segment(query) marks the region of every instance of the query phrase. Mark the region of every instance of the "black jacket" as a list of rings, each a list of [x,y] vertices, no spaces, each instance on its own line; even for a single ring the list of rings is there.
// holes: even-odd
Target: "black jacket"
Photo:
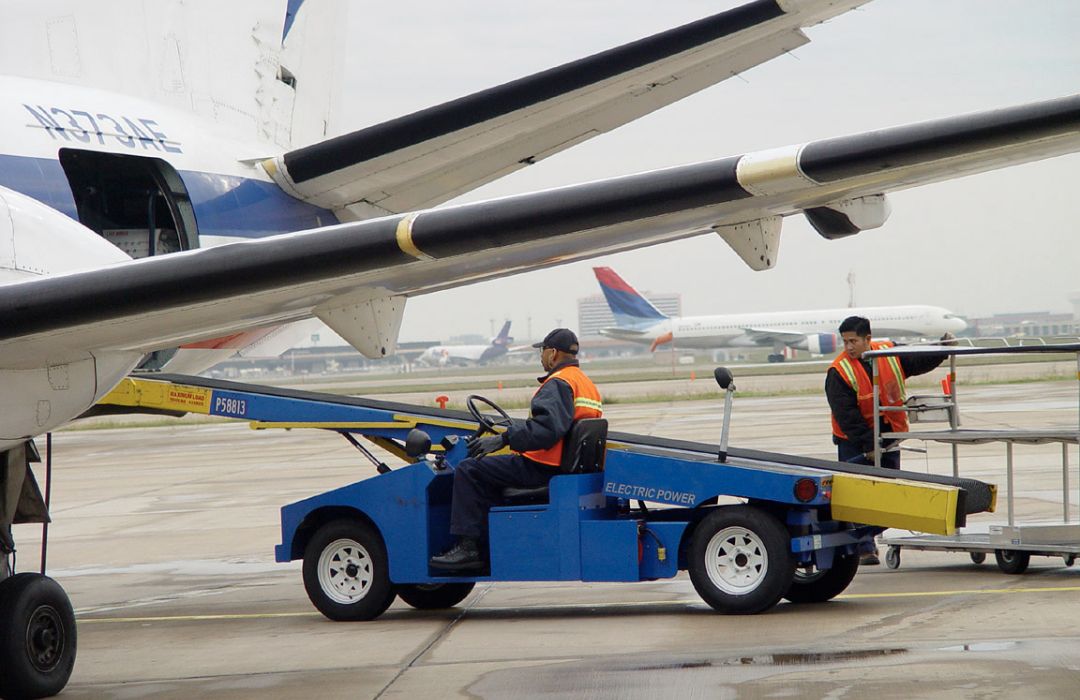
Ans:
[[[572,360],[555,367],[549,373],[537,379],[543,384],[534,396],[530,406],[530,417],[523,423],[517,422],[505,432],[507,442],[512,450],[519,452],[547,449],[553,446],[569,432],[573,420],[574,410],[574,396],[572,388],[567,382],[557,378],[543,383],[553,373],[568,366],[578,366],[578,361]]]
[[[847,382],[843,379],[835,368],[830,367],[825,382],[825,391],[832,414],[850,442],[855,443],[861,452],[868,453],[873,450],[873,427],[867,423],[858,407],[857,394]],[[908,377],[927,373],[940,366],[948,355],[942,354],[898,356],[904,375]],[[887,432],[888,428],[883,417],[879,418],[880,432]],[[868,376],[870,375],[869,361],[860,360]],[[842,440],[834,435],[833,440],[834,444],[839,444]]]

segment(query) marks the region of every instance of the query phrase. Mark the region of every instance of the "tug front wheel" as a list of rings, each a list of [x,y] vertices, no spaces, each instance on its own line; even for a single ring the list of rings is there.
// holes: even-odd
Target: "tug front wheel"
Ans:
[[[374,619],[383,613],[394,600],[395,591],[388,574],[388,557],[381,536],[369,525],[358,520],[342,519],[327,523],[318,529],[306,546],[303,563],[303,582],[310,600],[327,618],[337,621],[357,621]]]
[[[63,690],[72,672],[76,656],[76,623],[70,600],[60,585],[50,578],[36,573],[21,573],[0,581],[0,698],[38,698],[56,695]]]
[[[790,535],[782,523],[771,515],[752,506],[739,505],[716,508],[696,526],[690,540],[688,570],[692,583],[705,602],[719,612],[730,614],[753,614],[772,608],[787,592],[793,581],[795,561],[790,552]]]
[[[428,610],[447,609],[455,606],[466,598],[474,588],[475,584],[471,582],[463,583],[417,584],[401,584],[396,587],[396,593],[404,602],[417,609]]]

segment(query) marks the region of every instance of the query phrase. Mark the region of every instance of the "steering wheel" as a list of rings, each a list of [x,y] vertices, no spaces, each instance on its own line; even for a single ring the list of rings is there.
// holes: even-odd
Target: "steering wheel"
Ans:
[[[469,395],[466,400],[466,405],[471,415],[479,424],[476,435],[481,435],[485,432],[496,433],[495,427],[509,428],[512,424],[512,420],[506,411],[487,398],[479,395]],[[489,416],[482,414],[477,404],[483,404],[498,413],[500,417],[496,420],[492,420]]]

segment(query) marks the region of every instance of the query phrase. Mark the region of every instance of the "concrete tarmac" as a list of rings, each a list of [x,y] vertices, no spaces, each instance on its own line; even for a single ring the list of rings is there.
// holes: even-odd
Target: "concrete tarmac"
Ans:
[[[1006,576],[992,562],[977,566],[963,553],[904,551],[899,570],[866,566],[840,598],[818,606],[782,603],[768,613],[746,617],[716,615],[700,600],[687,577],[641,584],[499,583],[480,585],[461,607],[441,612],[419,612],[398,601],[379,620],[363,623],[332,623],[316,613],[303,592],[299,563],[274,564],[280,505],[375,474],[373,468],[340,437],[315,431],[254,431],[239,423],[61,432],[54,437],[53,525],[50,530],[49,570],[70,593],[79,621],[79,659],[64,697],[83,698],[385,698],[452,697],[507,698],[1072,698],[1080,695],[1080,566],[1066,568],[1061,558],[1033,557],[1028,574]],[[830,457],[827,407],[822,395],[735,398],[732,445]],[[1076,381],[961,387],[962,414],[967,427],[1077,425]],[[606,411],[614,429],[716,442],[720,434],[721,402],[716,400],[612,405]],[[1017,446],[1016,508],[1020,520],[1062,519],[1061,445]],[[972,517],[973,527],[1004,520],[1004,445],[961,447],[961,473],[1000,484],[1000,513]],[[931,444],[927,454],[905,454],[905,469],[950,473],[949,447]],[[16,526],[22,570],[36,567],[39,526]],[[1076,523],[1080,461],[1073,446],[1069,458],[1071,518]]]

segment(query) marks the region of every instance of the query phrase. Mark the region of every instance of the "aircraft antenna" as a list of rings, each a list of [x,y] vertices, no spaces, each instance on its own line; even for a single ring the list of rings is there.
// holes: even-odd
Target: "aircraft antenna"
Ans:
[[[855,288],[855,274],[853,270],[850,269],[846,279],[849,287],[849,294],[848,307],[853,309],[856,305]]]

